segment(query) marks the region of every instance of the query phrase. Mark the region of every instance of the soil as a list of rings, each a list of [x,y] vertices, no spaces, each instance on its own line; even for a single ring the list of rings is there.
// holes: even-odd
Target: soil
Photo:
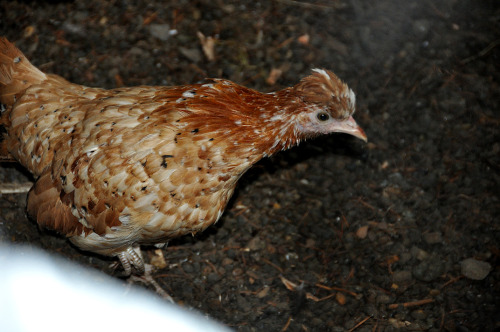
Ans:
[[[490,331],[500,328],[499,212],[500,125],[500,8],[496,0],[376,1],[349,0],[196,1],[85,1],[5,1],[0,4],[0,31],[44,71],[56,73],[76,83],[107,88],[134,85],[175,85],[198,82],[206,77],[223,77],[262,91],[271,91],[291,85],[317,67],[330,69],[349,84],[358,97],[355,117],[368,134],[369,144],[344,135],[333,135],[305,142],[298,147],[260,162],[241,179],[238,189],[221,220],[199,236],[176,239],[163,252],[168,266],[154,272],[155,279],[183,306],[194,308],[238,331],[392,331],[396,330],[457,331]],[[26,194],[3,194],[0,198],[0,241],[29,244],[112,275],[119,274],[110,267],[111,260],[78,251],[63,238],[38,227],[24,215]],[[0,182],[9,183],[33,180],[19,165],[0,165]],[[213,54],[203,50],[198,31],[205,35],[205,44],[214,41]],[[154,249],[145,249],[146,260],[156,257]]]

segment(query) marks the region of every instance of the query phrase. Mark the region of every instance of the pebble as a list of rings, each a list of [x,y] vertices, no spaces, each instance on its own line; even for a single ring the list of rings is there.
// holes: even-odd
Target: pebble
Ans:
[[[420,20],[415,20],[413,23],[413,31],[418,38],[423,38],[428,32],[431,26],[431,24],[429,20],[423,19],[418,19]]]
[[[420,309],[419,309],[411,312],[411,316],[415,319],[419,320],[423,320],[427,318],[427,314],[424,310]]]
[[[225,257],[222,261],[222,266],[226,266],[234,263],[234,260],[228,257]]]
[[[231,249],[227,250],[226,256],[229,258],[233,259],[237,257],[237,253],[234,249]]]
[[[491,270],[491,266],[489,263],[477,260],[473,258],[469,258],[461,261],[461,272],[466,278],[474,280],[484,280]]]
[[[470,302],[473,303],[476,301],[476,295],[473,291],[469,290],[468,289],[465,293],[465,299]]]
[[[445,269],[445,263],[439,257],[435,256],[430,256],[429,258],[424,260],[417,265],[413,269],[413,276],[419,280],[427,282],[434,280],[444,273]]]
[[[429,255],[426,251],[415,246],[413,246],[410,250],[413,257],[420,261],[427,259],[429,256]]]
[[[411,272],[406,270],[401,270],[403,271],[395,271],[392,276],[393,280],[394,283],[398,283],[410,281],[412,280],[412,274]]]
[[[443,241],[441,232],[430,232],[432,233],[427,233],[423,235],[424,240],[429,244],[433,244],[442,243]]]
[[[183,264],[182,269],[183,267],[184,272],[189,273],[187,274],[192,273],[194,272],[194,269],[192,265],[190,264]]]
[[[383,304],[387,304],[392,302],[393,301],[390,296],[385,294],[382,294],[378,296],[376,300],[376,303]]]
[[[265,242],[260,239],[260,237],[256,236],[253,238],[247,243],[246,248],[247,248],[253,251],[254,250],[259,250],[264,248],[265,246]]]
[[[239,295],[235,297],[237,298],[236,299],[238,306],[242,312],[247,312],[252,309],[249,303],[243,296]]]
[[[166,41],[171,35],[170,30],[170,26],[167,24],[151,24],[149,27],[151,35],[163,41]]]
[[[198,49],[194,48],[179,47],[179,52],[180,50],[181,54],[187,58],[192,62],[196,63],[201,61],[202,59],[202,55],[200,51]]]
[[[84,26],[80,25],[81,24],[76,24],[68,22],[65,22],[62,26],[62,28],[63,30],[72,34],[78,35],[81,36],[85,35],[85,30]]]
[[[311,322],[312,326],[321,326],[323,323],[323,321],[319,318],[316,317],[312,319]]]
[[[220,278],[220,276],[218,274],[214,273],[210,273],[207,278],[209,282],[215,282],[219,280]]]
[[[399,259],[400,264],[404,264],[410,261],[412,257],[411,253],[409,252],[403,252],[399,254],[400,261]]]
[[[234,270],[233,268],[232,275],[235,276],[239,276],[243,274],[243,270],[240,268],[235,268]]]
[[[375,305],[371,304],[367,304],[364,308],[363,310],[366,315],[373,317],[377,317],[378,315],[378,311]]]

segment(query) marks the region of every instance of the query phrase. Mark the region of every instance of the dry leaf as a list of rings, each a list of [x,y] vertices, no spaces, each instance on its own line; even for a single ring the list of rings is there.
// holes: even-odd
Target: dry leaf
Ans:
[[[308,292],[306,294],[306,298],[310,300],[312,300],[316,302],[319,302],[320,300],[320,299]]]
[[[267,286],[262,289],[262,290],[257,293],[257,297],[259,298],[263,298],[264,297],[269,293],[270,287]]]
[[[148,25],[150,24],[157,19],[158,14],[157,12],[153,12],[153,13],[147,16],[143,19],[143,25]]]
[[[198,30],[197,35],[198,37],[202,46],[202,49],[206,57],[209,61],[214,61],[215,59],[215,52],[214,48],[216,39],[210,36],[206,37],[204,34],[199,31]]]
[[[286,277],[280,276],[280,278],[282,282],[288,290],[293,291],[295,291],[297,287],[297,284],[294,283],[285,278]]]

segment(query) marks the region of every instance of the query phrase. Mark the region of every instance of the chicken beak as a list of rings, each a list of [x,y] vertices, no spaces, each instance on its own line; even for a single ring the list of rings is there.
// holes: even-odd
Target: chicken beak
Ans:
[[[341,121],[337,121],[332,125],[331,130],[333,132],[345,133],[356,137],[364,141],[365,142],[367,142],[367,137],[364,131],[356,122],[352,116],[349,116],[349,118],[345,120]]]

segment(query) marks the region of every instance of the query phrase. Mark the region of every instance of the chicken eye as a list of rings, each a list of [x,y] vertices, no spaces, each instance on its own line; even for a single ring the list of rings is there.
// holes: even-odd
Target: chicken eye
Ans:
[[[318,113],[317,116],[318,120],[323,121],[327,121],[329,119],[329,115],[326,113],[325,113],[321,112],[323,113]]]

